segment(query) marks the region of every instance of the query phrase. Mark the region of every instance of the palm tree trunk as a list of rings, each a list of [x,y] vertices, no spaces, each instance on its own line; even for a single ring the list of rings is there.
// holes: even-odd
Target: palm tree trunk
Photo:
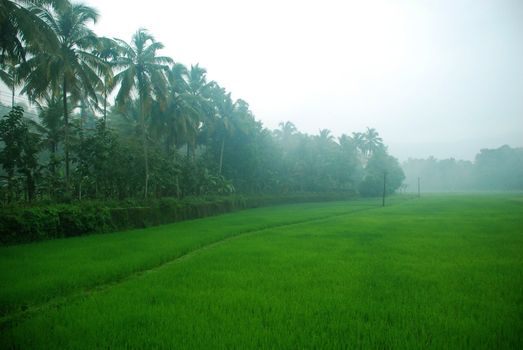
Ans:
[[[34,177],[31,171],[32,170],[27,170],[26,173],[26,181],[27,191],[28,201],[31,202],[32,202],[35,196],[35,184]]]
[[[176,176],[176,196],[179,200],[180,196],[180,191],[179,180],[179,176]]]
[[[144,160],[145,166],[145,184],[144,197],[147,198],[148,196],[149,171],[148,154],[147,139],[145,131],[145,127],[144,127],[142,132],[143,136],[142,135],[143,143]]]
[[[80,119],[80,126],[79,124],[80,130],[80,138],[83,139],[84,123],[85,118],[86,120],[85,113],[85,101],[83,98],[81,102]]]
[[[222,139],[220,155],[219,164],[219,175],[223,174],[222,173],[223,158],[224,150],[225,135]]]
[[[12,87],[11,85],[12,91],[12,106],[10,107],[14,108],[15,104],[15,93],[16,75],[15,65],[13,62],[11,69],[12,67]]]
[[[144,100],[140,101],[140,117],[142,133],[142,140],[144,157],[145,175],[145,179],[144,198],[147,199],[148,195],[149,170],[148,153],[147,140],[145,120],[145,117],[143,109],[143,101]]]
[[[13,188],[12,184],[13,180],[13,176],[9,171],[6,177],[7,179],[7,204],[11,203],[13,198]]]
[[[51,145],[51,160],[52,158],[51,165],[51,174],[53,178],[54,179],[55,179],[56,171],[55,166],[55,162],[54,162],[56,158],[57,145],[53,142]]]
[[[107,112],[107,85],[106,78],[104,78],[104,99],[103,116],[103,120],[104,130],[106,126]]]
[[[13,75],[12,91],[12,104],[11,108],[14,108],[15,104],[15,86],[14,77]]]
[[[65,161],[65,178],[66,190],[69,191],[69,122],[67,104],[67,89],[66,80],[64,76],[63,85],[63,105],[64,119],[65,127],[64,134],[65,132],[64,139]]]
[[[56,189],[54,185],[55,184],[57,179],[56,172],[56,159],[57,145],[54,141],[51,144],[51,155],[50,164],[51,178],[51,182],[49,185],[49,196],[54,199],[55,197]]]

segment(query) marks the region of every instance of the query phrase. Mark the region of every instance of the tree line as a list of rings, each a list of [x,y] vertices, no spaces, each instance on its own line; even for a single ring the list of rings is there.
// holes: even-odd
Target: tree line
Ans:
[[[456,160],[452,158],[440,160],[433,157],[425,159],[410,159],[402,164],[406,177],[405,183],[410,191],[417,192],[417,177],[421,180],[423,190],[429,191],[523,191],[523,148],[511,148],[508,144],[495,149],[482,149],[476,156],[474,161]]]
[[[230,92],[216,82],[207,80],[206,70],[197,64],[187,67],[158,52],[164,47],[146,29],[137,29],[129,43],[119,39],[97,36],[89,27],[100,16],[96,10],[88,6],[63,0],[0,0],[0,79],[10,89],[11,105],[0,114],[0,162],[3,168],[1,195],[5,202],[44,200],[63,201],[88,198],[115,199],[240,193],[269,193],[346,191],[366,195],[379,195],[384,171],[388,174],[388,192],[394,192],[405,178],[397,160],[389,155],[377,131],[371,128],[335,139],[329,130],[323,129],[316,135],[301,134],[291,122],[281,123],[277,130],[267,130],[255,117],[246,101],[232,98]],[[35,116],[14,103],[17,90],[38,108]]]

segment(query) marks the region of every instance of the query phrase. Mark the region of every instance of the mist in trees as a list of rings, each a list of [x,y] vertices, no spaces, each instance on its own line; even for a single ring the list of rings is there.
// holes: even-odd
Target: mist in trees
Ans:
[[[282,128],[272,131],[265,128],[254,117],[244,101],[235,104],[229,122],[231,131],[224,142],[224,130],[202,123],[194,144],[187,140],[172,148],[166,140],[172,135],[153,130],[153,125],[148,125],[147,132],[156,136],[148,139],[149,195],[153,197],[245,193],[343,192],[373,196],[381,193],[383,171],[389,174],[389,193],[398,188],[403,178],[399,163],[387,153],[385,147],[369,153],[363,143],[358,144],[353,136],[343,135],[337,140],[325,129],[317,135],[302,134],[290,123],[282,124]],[[145,191],[143,145],[140,138],[141,126],[137,119],[128,121],[129,114],[122,114],[116,106],[109,112],[107,122],[92,115],[85,118],[83,130],[72,122],[72,170],[70,179],[71,191],[67,198],[64,167],[63,131],[55,141],[52,123],[46,122],[49,117],[42,110],[37,121],[23,116],[23,108],[17,107],[2,119],[0,138],[4,144],[1,160],[8,182],[2,195],[5,202],[36,199],[64,200],[93,198],[104,199],[142,198]],[[33,149],[32,182],[23,181],[28,173],[24,160],[25,154],[9,150],[24,150]],[[72,114],[71,121],[78,122],[82,115]],[[292,125],[292,133],[285,129]]]
[[[290,122],[281,123],[277,130],[268,130],[257,120],[246,101],[232,98],[232,94],[217,82],[208,80],[206,70],[198,65],[187,67],[159,53],[163,46],[145,29],[137,29],[130,42],[96,36],[89,26],[98,20],[99,13],[91,7],[63,0],[29,1],[0,0],[0,24],[3,35],[0,39],[1,80],[13,95],[11,106],[4,106],[0,114],[1,183],[0,196],[4,203],[39,200],[65,201],[89,199],[116,199],[239,193],[344,192],[349,194],[376,195],[383,184],[379,180],[384,172],[388,174],[390,194],[402,184],[403,174],[396,159],[387,154],[387,149],[377,131],[373,128],[335,138],[329,129],[321,129],[316,136],[302,133]],[[14,97],[17,88],[37,110],[15,106]]]
[[[432,157],[425,159],[410,159],[402,164],[406,179],[407,191],[417,192],[417,178],[419,177],[424,191],[523,191],[523,148],[512,148],[505,145],[496,149],[482,149],[476,156],[473,162],[469,161],[450,159],[438,160]]]
[[[314,135],[301,132],[290,121],[282,122],[276,130],[268,130],[256,118],[247,101],[233,98],[231,92],[217,82],[208,80],[206,69],[197,64],[187,67],[170,57],[160,55],[164,45],[145,29],[137,29],[129,43],[121,39],[96,36],[90,26],[97,21],[99,13],[91,7],[63,0],[27,1],[0,0],[0,77],[12,104],[0,108],[0,197],[3,203],[40,200],[63,201],[90,199],[110,199],[174,197],[239,193],[343,192],[368,196],[381,196],[385,177],[387,194],[400,190],[416,191],[419,177],[424,191],[522,190],[522,150],[504,146],[498,149],[481,150],[474,162],[451,159],[410,159],[401,165],[389,153],[377,130],[371,128],[335,137],[329,129],[321,129]],[[17,89],[28,102],[25,106],[14,105]]]

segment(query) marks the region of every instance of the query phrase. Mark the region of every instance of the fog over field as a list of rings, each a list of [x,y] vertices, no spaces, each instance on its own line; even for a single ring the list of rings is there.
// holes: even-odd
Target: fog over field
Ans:
[[[164,53],[187,65],[198,63],[207,68],[209,78],[219,81],[238,98],[248,101],[257,118],[273,130],[281,121],[292,121],[301,132],[317,134],[319,129],[328,128],[337,136],[374,127],[380,133],[392,154],[400,159],[435,157],[473,160],[481,148],[497,148],[505,143],[515,148],[523,145],[523,2],[517,0],[409,1],[320,1],[283,2],[279,1],[248,2],[229,0],[217,2],[208,0],[168,3],[163,1],[151,0],[144,7],[142,2],[88,0],[87,4],[98,9],[102,17],[94,29],[100,35],[116,36],[128,41],[139,25],[148,29],[165,45]]]

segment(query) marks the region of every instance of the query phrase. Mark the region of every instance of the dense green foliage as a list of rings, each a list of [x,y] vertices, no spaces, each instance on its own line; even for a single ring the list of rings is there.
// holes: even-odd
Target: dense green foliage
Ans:
[[[14,95],[18,87],[30,102],[39,106],[38,116],[26,112],[23,124],[28,133],[38,136],[38,161],[29,172],[23,167],[12,168],[19,155],[10,153],[7,134],[0,135],[0,148],[6,147],[2,170],[8,174],[1,181],[0,196],[4,203],[38,200],[61,202],[90,199],[101,200],[195,196],[234,193],[281,193],[349,191],[375,196],[383,186],[378,171],[391,173],[388,189],[391,194],[401,184],[402,176],[396,160],[387,155],[386,147],[375,129],[343,135],[337,141],[325,128],[317,135],[302,134],[289,122],[281,123],[281,129],[270,131],[256,120],[247,102],[241,99],[233,100],[230,93],[216,82],[207,80],[205,69],[196,64],[188,68],[159,53],[163,47],[146,29],[138,29],[129,43],[122,40],[96,37],[90,26],[99,18],[97,11],[87,6],[66,1],[30,1],[0,0],[0,29],[11,34],[0,38],[1,79]],[[7,119],[13,114],[6,110],[0,117]],[[5,39],[9,36],[17,39],[16,45]],[[115,95],[114,104],[109,99],[113,91]],[[34,140],[29,147],[34,150]]]
[[[25,183],[26,197],[30,202],[35,194],[35,175],[38,166],[37,157],[39,136],[30,132],[28,125],[23,121],[23,109],[19,107],[14,107],[12,111],[0,121],[0,139],[4,142],[4,147],[0,151],[0,162],[6,173],[6,187],[7,201],[10,202],[14,196],[13,185],[15,174],[19,173],[24,177]]]
[[[523,273],[522,198],[518,195],[494,196],[435,196],[406,201],[384,208],[370,202],[341,202],[264,208],[122,234],[90,236],[3,248],[0,257],[3,315],[0,342],[3,348],[203,348],[405,348],[516,349],[523,346],[522,299]],[[29,311],[16,316],[21,304]],[[33,284],[25,276],[36,276]]]
[[[477,154],[474,162],[451,159],[438,160],[432,157],[425,159],[410,159],[402,164],[406,178],[405,183],[411,192],[417,191],[417,177],[421,179],[423,191],[468,191],[472,190],[487,191],[523,191],[523,148],[512,148],[506,145],[496,149],[483,149]]]
[[[26,207],[15,206],[0,208],[0,245],[7,244],[24,243],[41,240],[78,236],[88,234],[113,232],[117,230],[146,227],[221,214],[229,212],[254,207],[290,203],[322,201],[345,200],[351,197],[350,193],[299,193],[291,195],[247,196],[207,197],[164,198],[156,200],[119,202],[115,201],[84,201],[71,204],[55,204]]]

